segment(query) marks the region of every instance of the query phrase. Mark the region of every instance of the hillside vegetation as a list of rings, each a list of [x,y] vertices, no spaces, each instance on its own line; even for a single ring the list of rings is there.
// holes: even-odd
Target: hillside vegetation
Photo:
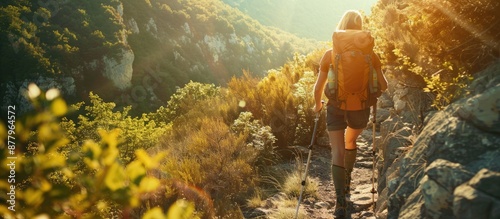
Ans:
[[[460,0],[452,2],[444,0],[435,1],[431,0],[382,0],[377,2],[369,19],[369,27],[376,37],[376,43],[379,49],[379,53],[387,67],[387,71],[392,72],[398,81],[407,86],[424,88],[433,95],[434,107],[441,109],[463,95],[466,91],[465,87],[472,80],[473,75],[486,67],[499,58],[500,44],[500,16],[497,12],[500,7],[500,2],[489,0],[472,1]]]
[[[2,78],[18,86],[41,77],[73,78],[82,97],[68,100],[55,89],[41,89],[33,84],[29,85],[28,98],[34,108],[23,116],[19,116],[20,106],[14,107],[15,119],[4,120],[0,126],[0,163],[10,163],[9,156],[16,155],[15,182],[0,181],[0,214],[5,217],[118,218],[198,218],[242,218],[248,200],[258,196],[264,198],[281,190],[291,172],[274,169],[290,145],[308,145],[314,116],[311,109],[313,105],[312,91],[323,49],[313,50],[306,55],[294,54],[293,48],[305,48],[306,42],[277,30],[266,28],[218,1],[180,1],[136,1],[58,2],[58,11],[51,6],[47,9],[29,1],[2,3],[0,18],[2,45]],[[447,105],[463,92],[474,73],[498,58],[499,27],[500,17],[497,13],[500,3],[493,1],[461,1],[456,5],[444,0],[380,0],[367,20],[368,27],[376,36],[377,48],[391,82],[428,90],[436,110]],[[99,72],[106,62],[96,61],[94,65],[80,66],[98,56],[121,58],[130,49],[135,55],[130,87],[118,92]],[[0,165],[0,178],[8,179],[12,171],[8,165]],[[49,19],[40,25],[30,21],[36,13]],[[11,189],[15,191],[15,212],[8,209]],[[246,57],[230,55],[235,51],[260,55]],[[142,87],[147,98],[133,98]],[[252,68],[267,69],[265,74],[257,75]],[[132,106],[128,106],[122,99],[130,95]],[[292,58],[276,67],[269,66],[284,60],[287,56]],[[239,70],[240,75],[233,77],[228,73]],[[132,17],[140,31],[132,28]],[[155,13],[161,14],[165,19],[156,19]],[[204,82],[221,79],[218,84]],[[189,81],[192,76],[201,81]],[[293,199],[296,193],[286,194]],[[258,38],[249,33],[260,33]],[[324,123],[318,129],[325,131]]]
[[[93,91],[105,99],[123,105],[133,105],[135,110],[152,110],[161,105],[165,105],[171,95],[180,87],[191,81],[206,83],[225,84],[233,75],[241,75],[244,69],[261,78],[268,69],[279,67],[292,58],[294,52],[307,53],[317,46],[310,40],[304,40],[278,29],[263,26],[248,16],[218,0],[154,0],[150,1],[118,0],[103,0],[88,2],[70,0],[26,1],[9,1],[0,2],[0,69],[2,79],[1,92],[5,102],[16,102],[21,99],[18,90],[26,88],[29,81],[35,81],[43,87],[58,86],[72,102],[88,100],[89,91]]]

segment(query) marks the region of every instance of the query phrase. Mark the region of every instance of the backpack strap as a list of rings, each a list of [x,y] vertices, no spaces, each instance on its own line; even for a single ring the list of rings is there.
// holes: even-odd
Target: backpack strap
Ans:
[[[371,54],[366,54],[365,58],[369,65],[370,70],[369,75],[369,92],[367,103],[370,105],[375,104],[374,108],[376,108],[376,104],[379,91],[380,93],[378,82],[378,75],[376,70],[373,65],[372,58]]]
[[[366,61],[369,65],[370,70],[369,84],[370,94],[373,94],[378,92],[379,91],[378,84],[378,76],[377,72],[373,66],[371,55],[372,54],[368,54],[364,56]]]
[[[329,97],[334,97],[336,94],[338,86],[338,69],[340,57],[340,55],[334,53],[333,49],[332,48],[331,57],[331,62],[328,74],[327,85],[327,92]]]
[[[340,59],[341,59],[342,56],[343,55],[334,53],[334,51],[332,48],[332,65],[334,65],[334,82],[333,87],[335,90],[336,93],[337,91],[338,81],[338,77],[339,71],[338,71]],[[341,108],[339,107],[343,104],[341,103],[347,104],[345,101],[340,103],[338,99],[335,99],[336,107]],[[344,111],[344,121],[347,122],[347,112],[346,110],[342,110]]]

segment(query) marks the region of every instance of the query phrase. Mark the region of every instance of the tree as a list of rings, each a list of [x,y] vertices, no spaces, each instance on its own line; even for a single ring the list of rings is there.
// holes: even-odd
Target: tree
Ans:
[[[440,108],[450,103],[464,92],[464,88],[474,73],[487,66],[499,56],[500,46],[496,42],[500,41],[499,27],[500,17],[496,12],[500,7],[500,3],[488,0],[474,1],[459,0],[452,3],[444,0],[432,1],[433,0],[415,1],[386,0],[378,2],[369,18],[369,27],[376,37],[376,42],[382,53],[385,64],[399,70],[402,74],[395,74],[396,78],[406,84],[423,87],[427,86],[427,90],[435,94],[435,107]]]

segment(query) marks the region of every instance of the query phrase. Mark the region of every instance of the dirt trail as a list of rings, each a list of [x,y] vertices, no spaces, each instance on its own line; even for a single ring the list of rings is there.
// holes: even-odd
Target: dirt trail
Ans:
[[[353,204],[353,208],[351,212],[351,218],[355,219],[360,218],[375,218],[373,211],[372,193],[370,192],[372,188],[372,150],[371,146],[372,138],[372,134],[371,130],[365,130],[357,140],[358,148],[357,158],[352,175],[351,190],[351,200]],[[318,199],[305,199],[301,207],[306,210],[308,218],[317,219],[329,219],[333,218],[333,213],[335,206],[335,200],[336,200],[333,183],[331,176],[330,166],[331,160],[330,148],[327,146],[316,146],[313,150],[309,175],[314,178],[318,178],[320,182],[318,194]],[[375,193],[375,202],[378,196]]]

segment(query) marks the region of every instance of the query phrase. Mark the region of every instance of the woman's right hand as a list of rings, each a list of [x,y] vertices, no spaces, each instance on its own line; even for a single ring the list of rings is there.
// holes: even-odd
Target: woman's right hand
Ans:
[[[316,103],[313,109],[313,110],[315,113],[319,113],[322,109],[324,104],[324,101],[319,102],[321,103]]]

